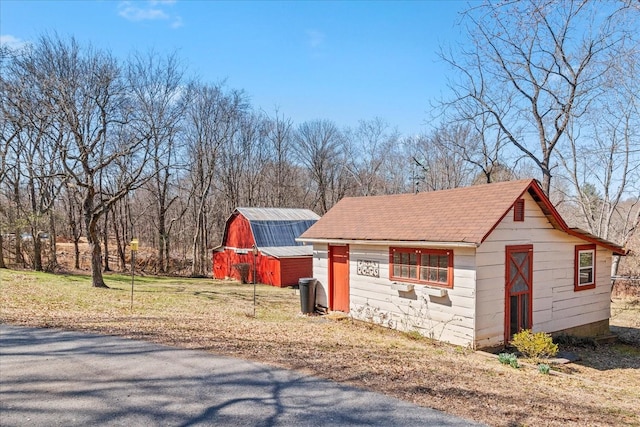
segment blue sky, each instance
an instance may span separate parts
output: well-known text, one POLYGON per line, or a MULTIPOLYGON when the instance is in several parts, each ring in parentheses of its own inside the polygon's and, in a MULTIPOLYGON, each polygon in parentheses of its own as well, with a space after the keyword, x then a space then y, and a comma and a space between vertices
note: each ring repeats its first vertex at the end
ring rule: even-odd
POLYGON ((382 117, 404 135, 412 135, 428 129, 430 102, 446 91, 446 66, 439 62, 436 53, 440 45, 460 40, 459 13, 467 7, 467 2, 445 1, 272 2, 175 1, 65 1, 1 0, 0 5, 0 32, 2 43, 26 43, 47 32, 76 37, 80 42, 111 50, 116 56, 124 58, 134 50, 166 52, 177 51, 191 75, 213 83, 225 80, 227 87, 244 90, 250 97, 252 105, 271 113, 275 108, 298 124, 307 120, 329 119, 341 126, 356 126, 359 119, 382 117))

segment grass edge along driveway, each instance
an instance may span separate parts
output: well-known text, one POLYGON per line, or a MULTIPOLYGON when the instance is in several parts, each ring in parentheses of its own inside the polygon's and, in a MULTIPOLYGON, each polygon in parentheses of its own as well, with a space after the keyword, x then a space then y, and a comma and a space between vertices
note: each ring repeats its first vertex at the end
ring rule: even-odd
POLYGON ((258 285, 256 314, 253 318, 253 286, 203 279, 135 277, 133 310, 130 310, 131 276, 107 275, 106 282, 112 289, 93 289, 87 276, 59 275, 22 271, 2 270, 0 274, 0 320, 7 323, 88 331, 147 340, 179 347, 201 349, 223 355, 240 357, 309 373, 328 379, 377 391, 414 403, 491 425, 640 425, 640 370, 637 366, 640 354, 636 347, 620 345, 578 350, 584 361, 562 368, 567 375, 547 376, 529 368, 514 369, 467 349, 416 337, 349 319, 336 321, 323 317, 306 317, 299 314, 299 297, 291 290, 258 285))

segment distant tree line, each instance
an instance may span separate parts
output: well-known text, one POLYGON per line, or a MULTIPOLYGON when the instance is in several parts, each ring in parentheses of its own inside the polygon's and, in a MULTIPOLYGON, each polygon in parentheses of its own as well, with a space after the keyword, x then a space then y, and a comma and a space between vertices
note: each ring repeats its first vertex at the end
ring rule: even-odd
MULTIPOLYGON (((470 42, 464 46, 443 48, 441 57, 452 66, 451 97, 434 104, 433 131, 423 135, 403 136, 382 118, 363 119, 356 127, 344 129, 323 118, 296 124, 279 110, 264 111, 252 105, 244 91, 187 77, 189 72, 176 54, 134 53, 124 60, 115 58, 110 52, 55 35, 44 35, 22 50, 2 48, 0 82, 0 268, 7 262, 39 270, 56 270, 56 241, 63 239, 74 244, 75 268, 80 268, 80 240, 84 237, 92 250, 90 262, 94 287, 105 287, 102 271, 127 268, 128 243, 134 236, 155 249, 152 272, 204 276, 210 274, 211 249, 220 243, 225 220, 236 206, 309 208, 322 215, 343 197, 429 191, 527 177, 537 178, 567 220, 598 236, 628 245, 636 245, 640 208, 639 48, 637 31, 639 11, 636 2, 607 3, 606 13, 597 14, 601 4, 577 1, 527 2, 476 5, 465 17, 470 42)), ((637 260, 630 260, 626 269, 640 273, 637 260)))

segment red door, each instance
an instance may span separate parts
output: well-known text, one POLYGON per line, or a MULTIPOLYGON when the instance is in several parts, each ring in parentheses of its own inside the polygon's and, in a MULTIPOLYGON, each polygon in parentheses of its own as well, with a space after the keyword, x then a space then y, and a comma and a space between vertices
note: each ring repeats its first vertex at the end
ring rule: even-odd
POLYGON ((348 246, 329 246, 330 266, 330 309, 337 311, 349 312, 349 257, 348 246))
POLYGON ((514 334, 519 332, 524 329, 531 329, 532 323, 532 301, 533 245, 506 246, 506 276, 505 309, 505 343, 509 342, 514 334))

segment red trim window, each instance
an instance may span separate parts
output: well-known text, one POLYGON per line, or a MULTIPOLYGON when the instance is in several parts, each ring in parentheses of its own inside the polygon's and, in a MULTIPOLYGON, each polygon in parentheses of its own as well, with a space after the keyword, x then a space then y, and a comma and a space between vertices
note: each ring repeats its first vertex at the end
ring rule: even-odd
POLYGON ((453 251, 449 250, 405 248, 390 248, 390 279, 452 288, 453 286, 453 251))
POLYGON ((525 213, 525 202, 522 198, 515 201, 514 206, 514 221, 520 222, 524 221, 525 213))
POLYGON ((579 245, 575 246, 574 275, 574 290, 577 291, 595 288, 596 284, 596 245, 592 244, 587 245, 579 245))

